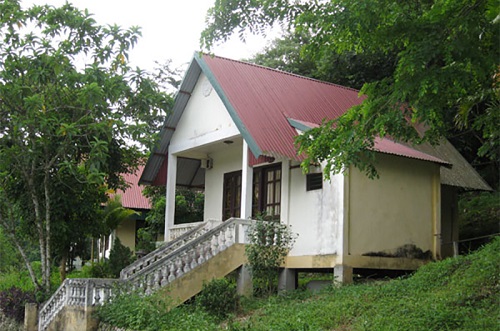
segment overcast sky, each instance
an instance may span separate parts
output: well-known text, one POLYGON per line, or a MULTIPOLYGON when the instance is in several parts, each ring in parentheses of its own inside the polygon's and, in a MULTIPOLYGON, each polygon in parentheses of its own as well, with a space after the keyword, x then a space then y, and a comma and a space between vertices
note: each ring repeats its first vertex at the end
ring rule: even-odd
MULTIPOLYGON (((145 69, 152 69, 155 61, 164 62, 168 59, 173 59, 174 68, 190 61, 194 52, 200 49, 199 40, 200 34, 204 27, 207 9, 212 6, 214 0, 70 0, 76 7, 82 9, 86 8, 95 15, 96 21, 100 24, 117 24, 124 28, 136 25, 142 27, 142 37, 131 54, 130 59, 133 64, 145 69)), ((217 47, 212 51, 217 55, 237 59, 248 58, 263 48, 268 42, 261 37, 248 37, 246 45, 236 38, 225 44, 217 47)), ((33 4, 49 4, 57 6, 64 4, 66 0, 22 0, 23 6, 27 7, 33 4)))

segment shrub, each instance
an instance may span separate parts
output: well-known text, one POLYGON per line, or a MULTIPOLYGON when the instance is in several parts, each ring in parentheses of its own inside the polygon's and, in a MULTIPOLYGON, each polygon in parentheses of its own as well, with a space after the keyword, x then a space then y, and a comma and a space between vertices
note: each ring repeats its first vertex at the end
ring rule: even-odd
POLYGON ((32 303, 36 302, 35 297, 33 293, 24 291, 16 287, 11 287, 10 289, 0 292, 0 309, 4 315, 10 318, 15 320, 20 323, 24 320, 25 306, 26 303, 32 303))
POLYGON ((250 244, 246 246, 245 251, 252 273, 254 280, 254 287, 257 293, 261 292, 262 294, 267 295, 277 291, 277 283, 279 268, 282 264, 287 254, 294 244, 296 235, 291 232, 290 228, 285 225, 275 221, 267 221, 258 219, 255 224, 248 233, 250 244))
POLYGON ((87 270, 85 270, 85 273, 88 273, 89 277, 92 278, 112 278, 112 274, 110 270, 110 264, 108 260, 104 260, 94 264, 87 270))
POLYGON ((132 263, 134 259, 131 250, 127 247, 121 244, 119 238, 115 238, 113 247, 110 252, 109 261, 109 268, 110 276, 117 279, 120 275, 120 271, 127 266, 132 263))
POLYGON ((239 306, 239 297, 236 292, 236 285, 224 278, 220 279, 214 279, 207 283, 203 284, 203 288, 196 298, 196 304, 207 312, 219 319, 224 319, 231 313, 235 312, 239 306))

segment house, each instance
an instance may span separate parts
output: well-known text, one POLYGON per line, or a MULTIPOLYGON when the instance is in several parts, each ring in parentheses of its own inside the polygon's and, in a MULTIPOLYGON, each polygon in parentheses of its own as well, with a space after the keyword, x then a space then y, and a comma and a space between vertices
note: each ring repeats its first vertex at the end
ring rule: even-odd
POLYGON ((167 241, 178 236, 174 207, 176 186, 203 188, 205 193, 204 221, 215 220, 224 221, 232 217, 251 218, 263 213, 291 227, 299 236, 285 263, 281 281, 289 288, 294 286, 297 270, 333 270, 340 281, 350 281, 354 270, 370 269, 413 270, 430 260, 453 255, 453 242, 458 240, 457 207, 456 192, 460 189, 487 190, 491 189, 446 139, 437 147, 426 145, 414 147, 385 138, 376 140, 376 165, 380 178, 373 181, 352 167, 326 181, 322 175, 322 166, 311 166, 310 173, 303 174, 294 144, 294 138, 325 120, 335 118, 362 101, 356 90, 230 59, 197 53, 190 64, 176 97, 173 112, 168 116, 162 129, 160 141, 148 160, 140 180, 141 184, 166 185, 167 202, 165 236, 167 241))
POLYGON ((136 213, 120 223, 116 229, 112 232, 108 241, 107 240, 108 245, 105 249, 104 256, 108 257, 115 238, 119 238, 121 243, 135 253, 135 248, 137 241, 137 232, 140 228, 145 227, 145 220, 147 212, 151 209, 151 202, 142 193, 143 188, 139 184, 140 174, 143 172, 144 166, 139 166, 137 170, 133 173, 127 173, 122 175, 124 180, 128 186, 125 190, 118 189, 115 194, 121 197, 122 207, 135 211, 136 213))

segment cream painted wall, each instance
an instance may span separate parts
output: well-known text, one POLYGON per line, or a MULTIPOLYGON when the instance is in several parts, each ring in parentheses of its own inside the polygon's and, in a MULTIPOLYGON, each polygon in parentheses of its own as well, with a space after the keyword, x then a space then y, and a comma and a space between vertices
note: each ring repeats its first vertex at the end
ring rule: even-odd
POLYGON ((306 177, 300 168, 292 168, 290 175, 291 179, 290 186, 290 200, 289 223, 292 227, 292 231, 300 234, 289 256, 317 255, 336 254, 342 251, 342 234, 344 175, 335 175, 331 177, 331 181, 325 181, 323 184, 323 189, 310 191, 306 191, 306 177))
POLYGON ((348 218, 348 252, 353 255, 360 255, 370 252, 381 252, 394 253, 397 248, 407 244, 413 244, 424 251, 433 249, 433 218, 435 218, 433 206, 433 182, 439 174, 439 166, 428 162, 381 154, 377 154, 377 169, 380 175, 379 179, 371 180, 357 170, 351 169, 348 179, 349 185, 348 218))
POLYGON ((119 238, 122 244, 127 247, 133 252, 134 252, 135 248, 135 239, 136 221, 134 220, 124 220, 118 227, 115 231, 115 236, 119 238))
POLYGON ((205 171, 205 192, 204 215, 204 220, 215 219, 220 221, 222 217, 223 193, 223 179, 225 173, 241 170, 242 166, 242 145, 237 143, 229 145, 223 147, 225 149, 209 154, 209 157, 213 159, 213 168, 205 171))
POLYGON ((201 74, 183 113, 180 119, 170 143, 169 149, 173 154, 178 153, 216 141, 239 135, 239 131, 230 116, 218 95, 212 88, 208 80, 204 74, 201 74))

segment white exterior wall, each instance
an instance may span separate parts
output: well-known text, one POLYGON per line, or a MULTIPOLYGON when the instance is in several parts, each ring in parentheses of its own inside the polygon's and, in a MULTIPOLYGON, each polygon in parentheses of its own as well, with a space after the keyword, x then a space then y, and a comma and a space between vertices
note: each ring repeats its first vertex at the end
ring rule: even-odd
POLYGON ((343 213, 344 175, 335 175, 331 177, 331 181, 327 181, 323 182, 323 188, 319 190, 306 191, 306 176, 300 168, 293 168, 290 172, 291 181, 290 186, 289 223, 292 227, 292 231, 300 234, 289 256, 295 256, 336 254, 342 254, 343 213))
POLYGON ((205 174, 205 189, 204 220, 214 219, 218 220, 222 220, 223 190, 223 184, 224 174, 230 172, 241 170, 242 164, 242 144, 234 144, 228 145, 222 150, 213 153, 209 155, 213 160, 213 168, 206 171, 205 174))
POLYGON ((202 146, 210 143, 239 135, 239 131, 216 92, 212 89, 208 80, 205 75, 201 74, 189 100, 181 117, 170 142, 169 151, 174 154, 178 154, 188 151, 193 148, 202 146))

